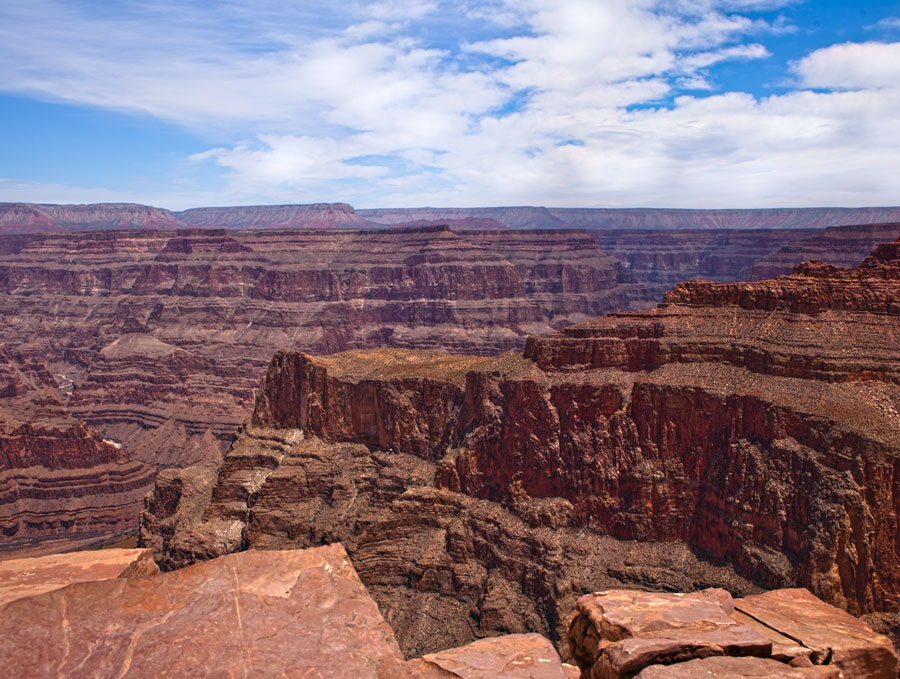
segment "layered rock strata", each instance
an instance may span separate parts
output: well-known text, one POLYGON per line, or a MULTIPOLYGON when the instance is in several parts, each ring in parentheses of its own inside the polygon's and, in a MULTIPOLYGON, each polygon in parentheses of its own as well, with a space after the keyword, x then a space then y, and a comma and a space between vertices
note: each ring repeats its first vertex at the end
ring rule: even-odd
POLYGON ((564 208, 513 206, 482 208, 389 208, 356 210, 356 215, 376 223, 387 224, 405 223, 415 220, 458 220, 470 218, 491 219, 513 229, 556 228, 580 228, 592 230, 631 229, 677 230, 686 229, 804 229, 857 224, 873 224, 900 221, 900 207, 850 208, 713 209, 708 210, 632 208, 611 209, 597 208, 564 208))
POLYGON ((850 267, 858 265, 878 244, 894 240, 900 236, 900 223, 896 221, 889 223, 830 227, 820 231, 809 233, 801 238, 787 242, 778 249, 766 254, 753 264, 749 276, 745 276, 742 280, 761 280, 789 274, 797 264, 807 260, 818 260, 835 266, 850 267))
POLYGON ((119 203, 107 203, 84 205, 69 205, 14 203, 0 203, 0 234, 81 231, 102 229, 176 229, 183 226, 182 222, 169 210, 143 205, 119 203))
POLYGON ((163 473, 142 517, 142 538, 166 569, 246 548, 272 549, 343 540, 407 653, 418 654, 497 632, 538 632, 561 640, 566 612, 581 593, 623 586, 682 591, 717 585, 742 596, 762 588, 802 585, 826 601, 855 613, 900 610, 900 548, 898 544, 900 388, 895 367, 900 336, 900 243, 882 246, 856 270, 809 264, 785 279, 749 284, 698 282, 679 285, 655 311, 610 315, 527 343, 525 355, 507 354, 493 359, 389 350, 359 352, 316 358, 293 352, 277 353, 260 390, 253 415, 237 436, 222 466, 163 473))
POLYGON ((0 238, 0 306, 5 320, 0 337, 27 353, 44 357, 67 386, 71 412, 125 446, 139 459, 159 466, 180 466, 219 459, 232 434, 251 410, 254 391, 275 349, 288 346, 321 353, 380 345, 432 347, 453 351, 492 352, 521 347, 527 334, 547 332, 629 303, 635 284, 620 280, 621 264, 600 251, 585 232, 516 233, 502 239, 486 232, 455 233, 444 226, 396 231, 321 231, 313 230, 137 232, 110 231, 93 233, 0 238))
POLYGON ((154 484, 154 469, 135 460, 72 415, 66 407, 55 378, 40 361, 9 350, 0 344, 0 554, 45 553, 110 539, 121 534, 134 531, 143 496, 154 484))

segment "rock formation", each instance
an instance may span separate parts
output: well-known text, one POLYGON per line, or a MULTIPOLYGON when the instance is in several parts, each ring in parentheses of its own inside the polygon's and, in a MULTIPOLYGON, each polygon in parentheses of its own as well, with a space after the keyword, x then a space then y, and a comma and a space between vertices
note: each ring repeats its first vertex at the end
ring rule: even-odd
POLYGON ((208 228, 248 229, 291 228, 352 228, 356 229, 377 226, 358 215, 350 205, 343 203, 323 203, 319 204, 250 206, 195 208, 175 213, 184 225, 208 228))
POLYGON ((616 590, 593 593, 578 599, 566 636, 586 679, 664 678, 673 677, 811 677, 895 679, 898 668, 896 651, 888 637, 877 634, 862 621, 821 601, 803 589, 778 590, 735 600, 724 590, 708 589, 698 593, 676 594, 616 590))
POLYGON ((749 275, 737 280, 761 280, 789 274, 796 265, 806 260, 818 260, 835 266, 848 267, 857 266, 878 244, 894 240, 900 236, 900 223, 890 223, 832 227, 806 234, 801 238, 788 242, 778 249, 767 254, 754 263, 749 275))
POLYGON ((177 212, 149 206, 130 204, 55 205, 19 203, 0 203, 0 233, 27 233, 105 229, 174 229, 187 227, 245 229, 270 228, 362 228, 392 226, 450 225, 458 229, 476 228, 543 229, 633 230, 750 229, 820 229, 833 226, 874 224, 900 221, 900 207, 844 208, 718 209, 560 208, 523 206, 481 208, 408 208, 356 209, 345 203, 298 204, 194 208, 177 212))
POLYGON ((768 209, 710 209, 706 210, 629 208, 616 209, 596 208, 564 208, 515 206, 482 208, 392 208, 355 210, 357 215, 372 222, 387 225, 405 223, 416 220, 459 220, 468 218, 491 219, 511 229, 578 228, 593 230, 628 229, 632 230, 731 229, 808 229, 842 225, 871 224, 900 221, 900 207, 864 208, 790 208, 768 209))
POLYGON ((682 283, 653 311, 615 314, 528 341, 524 355, 506 354, 493 359, 386 350, 320 357, 284 351, 274 357, 247 425, 239 432, 222 466, 163 473, 142 517, 142 539, 166 569, 248 548, 274 549, 343 541, 407 653, 419 654, 498 632, 539 632, 559 641, 564 633, 564 615, 581 593, 625 586, 684 591, 717 585, 743 596, 761 587, 805 586, 822 599, 856 614, 900 609, 900 559, 898 555, 900 384, 896 367, 900 333, 900 242, 882 246, 858 268, 848 270, 810 263, 789 277, 757 283, 682 283))
MULTIPOLYGON (((593 236, 601 250, 621 260, 645 291, 645 298, 654 305, 662 300, 663 294, 680 282, 696 279, 730 282, 750 280, 754 267, 762 260, 781 250, 785 250, 784 261, 790 263, 787 269, 768 277, 791 272, 793 266, 813 257, 806 256, 803 248, 797 247, 788 254, 785 248, 790 244, 823 231, 808 229, 725 229, 633 230, 618 229, 592 231, 593 236)), ((840 262, 844 267, 859 264, 874 247, 874 242, 853 261, 840 262)), ((878 243, 900 237, 900 224, 896 235, 883 238, 878 243)), ((819 250, 815 257, 820 259, 828 254, 819 250)))
POLYGON ((321 353, 379 345, 433 347, 454 351, 493 352, 522 347, 527 334, 548 332, 625 305, 640 294, 616 260, 602 253, 584 232, 519 232, 504 238, 485 232, 455 233, 442 226, 419 229, 363 231, 282 230, 227 232, 222 230, 99 232, 75 234, 0 237, 0 308, 6 322, 0 328, 0 341, 44 357, 72 388, 68 404, 73 413, 126 447, 136 458, 155 465, 178 466, 216 460, 251 409, 254 391, 275 349, 288 346, 321 353))
POLYGON ((0 553, 44 553, 94 542, 134 530, 143 495, 153 486, 154 470, 130 457, 73 416, 64 404, 65 397, 58 389, 57 382, 41 361, 9 350, 0 344, 0 536, 0 553))
MULTIPOLYGON (((127 677, 131 679, 162 676, 275 678, 288 677, 399 679, 567 679, 578 675, 564 665, 548 641, 536 635, 520 635, 487 640, 405 662, 388 625, 367 593, 340 544, 301 551, 245 552, 163 575, 86 581, 0 605, 0 653, 9 676, 48 677, 127 677)), ((87 564, 94 552, 77 556, 87 564)))
POLYGON ((6 670, 13 676, 44 677, 118 676, 136 679, 161 676, 348 677, 383 679, 614 679, 668 677, 814 679, 894 679, 898 657, 890 642, 851 616, 816 599, 804 590, 779 590, 734 601, 728 591, 708 589, 694 594, 661 594, 620 590, 596 592, 580 598, 569 616, 567 640, 580 667, 564 663, 548 639, 537 634, 512 634, 478 640, 460 647, 439 650, 405 661, 388 625, 362 583, 341 544, 296 551, 244 551, 161 575, 142 550, 91 551, 0 563, 0 649, 6 670))
POLYGON ((144 205, 116 203, 81 205, 64 205, 13 203, 0 203, 0 234, 23 234, 27 233, 81 231, 103 229, 176 229, 182 227, 182 222, 169 210, 144 205))

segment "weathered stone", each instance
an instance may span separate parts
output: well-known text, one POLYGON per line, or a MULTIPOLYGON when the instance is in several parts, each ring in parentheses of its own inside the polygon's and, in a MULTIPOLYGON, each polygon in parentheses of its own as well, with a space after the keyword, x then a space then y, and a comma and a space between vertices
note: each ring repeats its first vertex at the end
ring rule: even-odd
POLYGON ((0 560, 0 606, 20 598, 33 596, 64 587, 77 582, 89 582, 124 577, 138 577, 158 574, 159 570, 149 549, 106 549, 65 553, 32 558, 0 560))
POLYGON ((631 676, 650 665, 679 663, 694 658, 727 655, 767 657, 773 645, 765 636, 729 617, 725 611, 730 608, 731 596, 722 590, 710 589, 692 594, 674 594, 616 590, 585 595, 578 600, 569 628, 569 640, 572 651, 579 664, 592 678, 601 679, 631 676))
POLYGON ((804 589, 783 589, 735 600, 736 610, 757 620, 810 649, 812 662, 816 664, 830 664, 841 670, 843 676, 849 678, 894 679, 897 675, 897 653, 888 637, 875 633, 865 622, 820 600, 804 589))
POLYGON ((48 677, 148 677, 171 676, 210 677, 296 677, 397 679, 405 674, 402 656, 390 630, 358 578, 341 545, 299 551, 263 552, 248 551, 149 578, 127 578, 79 584, 10 603, 0 609, 0 652, 7 676, 48 677))
POLYGON ((798 668, 770 659, 751 657, 710 657, 667 666, 657 665, 646 668, 636 675, 635 679, 740 679, 757 677, 771 679, 838 679, 840 674, 837 668, 820 666, 804 668, 798 668))
POLYGON ((804 646, 795 639, 780 633, 776 630, 739 611, 735 610, 730 614, 736 621, 757 631, 772 641, 772 658, 781 662, 792 664, 799 663, 813 665, 811 660, 812 650, 804 646))
POLYGON ((462 647, 437 652, 409 662, 408 666, 423 679, 450 677, 466 679, 568 679, 571 675, 563 665, 553 645, 545 638, 537 634, 516 634, 479 640, 462 647))

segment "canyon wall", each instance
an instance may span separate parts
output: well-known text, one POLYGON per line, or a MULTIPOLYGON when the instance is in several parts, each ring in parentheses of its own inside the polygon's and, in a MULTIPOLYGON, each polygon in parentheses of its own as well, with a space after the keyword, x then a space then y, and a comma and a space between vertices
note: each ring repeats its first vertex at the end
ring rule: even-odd
POLYGON ((0 203, 0 233, 28 233, 119 228, 172 229, 193 227, 243 229, 272 228, 361 228, 395 226, 449 225, 459 229, 471 228, 548 229, 572 228, 604 231, 618 229, 634 230, 813 229, 845 225, 865 225, 900 221, 900 207, 839 208, 716 209, 588 208, 559 208, 536 206, 520 206, 477 208, 398 208, 356 209, 345 203, 329 203, 191 208, 178 212, 136 204, 57 205, 20 203, 0 203))
POLYGON ((900 242, 882 246, 854 270, 809 263, 788 277, 755 283, 690 282, 678 285, 654 311, 613 314, 528 340, 524 354, 508 353, 492 359, 395 350, 358 351, 321 358, 290 351, 275 354, 250 416, 221 465, 163 472, 142 516, 142 539, 166 569, 248 548, 277 549, 343 541, 407 654, 501 632, 536 631, 560 640, 565 616, 581 593, 621 585, 674 591, 717 585, 742 596, 762 588, 803 585, 825 600, 855 614, 900 611, 900 371, 896 368, 900 335, 900 242))
POLYGON ((153 485, 156 470, 133 459, 74 417, 65 406, 65 396, 59 391, 56 380, 39 358, 24 355, 0 345, 0 538, 0 555, 48 553, 101 542, 133 531, 144 495, 153 485))
POLYGON ((511 229, 558 228, 581 228, 592 230, 627 229, 631 230, 732 229, 754 230, 759 229, 805 229, 844 225, 870 224, 900 221, 900 207, 846 208, 712 209, 592 208, 567 208, 513 206, 477 208, 392 208, 356 210, 356 215, 379 224, 400 224, 420 219, 437 220, 474 218, 491 219, 511 229))
POLYGON ((526 335, 552 331, 603 312, 639 304, 643 294, 618 261, 600 251, 587 233, 577 231, 515 232, 501 238, 491 231, 456 233, 442 226, 403 230, 123 231, 0 237, 0 308, 6 321, 0 328, 0 340, 31 354, 43 356, 67 387, 71 413, 123 444, 136 458, 154 465, 179 466, 217 459, 252 406, 254 392, 274 351, 285 346, 320 353, 372 346, 428 347, 457 352, 498 352, 523 346, 526 335))
POLYGON ((137 204, 107 203, 83 205, 61 205, 18 203, 0 203, 0 234, 55 232, 64 231, 80 231, 102 229, 174 229, 182 227, 182 223, 170 210, 137 204))

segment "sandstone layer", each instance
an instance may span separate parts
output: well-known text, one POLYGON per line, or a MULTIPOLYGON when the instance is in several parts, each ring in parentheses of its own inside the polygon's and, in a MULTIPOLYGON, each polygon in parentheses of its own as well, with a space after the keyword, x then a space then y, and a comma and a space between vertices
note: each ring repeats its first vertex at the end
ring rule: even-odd
POLYGON ((521 347, 528 334, 548 332, 612 309, 626 307, 639 293, 617 261, 601 252, 585 232, 521 232, 501 238, 490 232, 456 233, 444 227, 392 231, 322 231, 312 230, 136 232, 116 231, 0 238, 0 306, 5 320, 0 337, 24 353, 45 358, 67 390, 70 411, 122 444, 138 459, 160 466, 181 466, 217 459, 252 406, 253 394, 275 349, 289 347, 323 353, 353 348, 387 345, 488 353, 521 347))
POLYGON ((121 534, 134 531, 143 496, 153 485, 154 469, 135 460, 71 414, 54 377, 39 360, 11 351, 0 344, 0 554, 39 554, 107 540, 121 534))
POLYGON ((614 314, 528 341, 524 355, 509 353, 493 359, 390 350, 355 352, 320 358, 284 351, 274 357, 247 425, 238 434, 222 465, 162 474, 142 516, 142 539, 166 569, 246 548, 271 549, 343 541, 407 653, 418 654, 498 632, 536 632, 561 640, 565 614, 582 593, 624 586, 681 591, 717 585, 742 596, 763 588, 806 586, 821 599, 855 613, 900 610, 900 488, 900 382, 896 368, 900 343, 900 243, 884 245, 855 270, 808 263, 790 277, 755 283, 692 282, 678 285, 656 311, 614 314))

